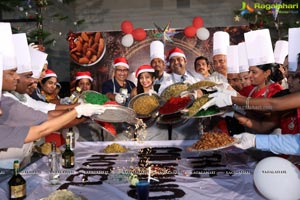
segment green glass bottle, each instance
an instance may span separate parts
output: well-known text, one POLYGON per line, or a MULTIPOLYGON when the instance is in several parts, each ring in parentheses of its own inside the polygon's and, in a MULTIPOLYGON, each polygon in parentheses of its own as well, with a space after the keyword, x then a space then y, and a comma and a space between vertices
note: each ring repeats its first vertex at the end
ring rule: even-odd
POLYGON ((14 163, 14 173, 12 177, 9 181, 8 183, 9 187, 9 199, 14 200, 18 200, 25 199, 26 197, 26 182, 24 178, 20 175, 19 171, 20 165, 18 160, 15 160, 14 163))
POLYGON ((73 168, 75 164, 75 158, 74 153, 70 148, 70 136, 67 136, 66 141, 66 148, 62 155, 62 167, 65 168, 73 168))

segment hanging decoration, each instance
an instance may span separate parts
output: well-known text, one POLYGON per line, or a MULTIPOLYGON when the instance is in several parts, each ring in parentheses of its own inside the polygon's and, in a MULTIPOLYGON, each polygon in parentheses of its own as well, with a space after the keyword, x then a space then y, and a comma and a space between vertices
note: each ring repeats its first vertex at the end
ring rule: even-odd
POLYGON ((197 16, 193 18, 193 20, 192 25, 185 27, 184 31, 184 35, 191 38, 197 36, 198 39, 202 40, 206 40, 208 39, 210 34, 208 30, 204 27, 204 23, 203 19, 199 16, 197 16))
POLYGON ((163 28, 165 29, 163 29, 156 24, 154 23, 155 28, 156 26, 157 32, 153 34, 153 37, 156 39, 163 39, 161 40, 165 43, 168 42, 173 43, 173 39, 172 41, 171 37, 178 33, 174 30, 170 28, 170 22, 163 28))
POLYGON ((133 34, 127 34, 123 36, 121 42, 124 47, 128 47, 132 46, 133 42, 134 44, 134 39, 132 35, 133 34))
POLYGON ((132 33, 133 37, 136 41, 141 41, 145 39, 147 35, 144 29, 142 28, 138 28, 134 29, 132 33))
POLYGON ((124 33, 129 34, 131 34, 133 32, 134 28, 134 27, 131 21, 126 20, 122 22, 121 25, 121 29, 124 33))
POLYGON ((193 22, 194 23, 192 23, 195 28, 197 29, 203 27, 204 23, 203 19, 201 18, 203 17, 197 16, 195 18, 194 16, 193 22))
POLYGON ((184 30, 184 35, 187 37, 194 37, 196 34, 197 29, 193 26, 187 26, 184 30))
POLYGON ((197 28, 197 33, 196 34, 198 38, 198 39, 203 40, 207 40, 209 38, 210 34, 208 30, 209 29, 204 28, 206 27, 202 27, 198 29, 197 28))
POLYGON ((134 41, 141 41, 145 39, 146 39, 147 35, 146 31, 142 28, 139 27, 139 28, 134 29, 134 27, 131 21, 127 20, 123 20, 121 24, 121 29, 124 34, 126 34, 122 37, 121 42, 121 44, 125 47, 129 47, 133 45, 134 41))

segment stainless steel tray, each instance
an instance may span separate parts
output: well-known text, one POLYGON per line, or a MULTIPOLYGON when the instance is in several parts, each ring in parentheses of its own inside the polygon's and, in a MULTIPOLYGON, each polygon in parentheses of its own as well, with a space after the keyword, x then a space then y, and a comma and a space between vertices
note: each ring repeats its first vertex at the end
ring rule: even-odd
POLYGON ((171 85, 170 85, 163 90, 160 96, 161 96, 161 98, 165 101, 169 100, 171 97, 175 97, 180 96, 181 92, 186 91, 187 91, 189 84, 185 83, 175 83, 171 85), (177 88, 177 90, 176 91, 172 91, 172 90, 177 87, 181 87, 179 88, 181 89, 177 88))
POLYGON ((135 124, 137 121, 137 119, 135 111, 133 109, 119 105, 112 105, 108 104, 106 105, 102 105, 106 108, 105 109, 104 113, 97 115, 93 115, 91 118, 94 120, 102 121, 106 122, 119 123, 126 122, 131 124, 135 124))

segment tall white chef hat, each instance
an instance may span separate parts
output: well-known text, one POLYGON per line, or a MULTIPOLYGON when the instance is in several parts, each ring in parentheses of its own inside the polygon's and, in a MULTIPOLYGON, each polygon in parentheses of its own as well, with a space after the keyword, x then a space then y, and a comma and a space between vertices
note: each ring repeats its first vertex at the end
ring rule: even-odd
POLYGON ((273 63, 275 62, 274 57, 271 39, 269 30, 267 29, 263 29, 261 30, 257 30, 248 32, 244 34, 247 52, 249 66, 253 66, 266 64, 273 63))
POLYGON ((163 60, 164 61, 165 61, 164 48, 164 44, 160 41, 153 41, 152 43, 151 41, 150 48, 150 63, 153 59, 158 58, 159 58, 163 60))
POLYGON ((298 56, 300 52, 300 36, 299 38, 300 32, 300 28, 289 28, 288 35, 288 44, 289 42, 288 49, 288 70, 291 71, 297 71, 297 64, 298 56))
POLYGON ((239 68, 239 72, 247 72, 249 71, 249 67, 247 53, 246 46, 245 42, 242 42, 238 44, 238 54, 239 68))
POLYGON ((238 45, 230 45, 229 47, 228 45, 227 56, 227 73, 239 73, 239 63, 238 59, 239 61, 238 54, 238 45))
POLYGON ((283 40, 278 40, 277 42, 276 40, 274 51, 274 55, 275 63, 282 64, 283 64, 285 59, 288 54, 288 42, 283 40))
MULTIPOLYGON (((2 89, 3 75, 3 57, 1 53, 0 54, 0 102, 1 100, 2 93, 2 89)), ((1 111, 1 107, 0 109, 1 111)))
POLYGON ((36 49, 30 46, 29 45, 29 49, 31 60, 31 66, 33 74, 32 77, 37 79, 40 78, 41 73, 44 65, 46 61, 48 54, 47 54, 36 49))
POLYGON ((230 44, 230 38, 228 33, 223 31, 218 31, 214 33, 213 38, 213 56, 220 54, 228 55, 227 54, 227 48, 230 44))
POLYGON ((13 34, 13 41, 16 55, 17 65, 17 73, 23 73, 30 72, 32 71, 31 64, 31 60, 26 35, 25 33, 19 33, 17 34, 13 34))
POLYGON ((15 69, 17 66, 16 60, 14 47, 13 43, 11 27, 10 23, 6 23, 0 22, 0 53, 2 54, 3 58, 3 70, 15 69))

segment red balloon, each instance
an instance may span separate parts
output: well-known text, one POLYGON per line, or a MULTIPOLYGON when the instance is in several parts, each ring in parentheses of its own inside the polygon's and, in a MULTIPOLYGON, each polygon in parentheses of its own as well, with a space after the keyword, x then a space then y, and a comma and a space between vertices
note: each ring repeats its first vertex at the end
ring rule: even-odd
POLYGON ((124 33, 129 34, 131 34, 133 31, 134 27, 131 21, 126 20, 122 22, 121 25, 121 29, 124 33))
POLYGON ((141 41, 145 39, 147 35, 144 29, 142 28, 138 28, 134 29, 132 33, 133 37, 136 41, 141 41))
POLYGON ((184 30, 184 35, 187 37, 194 37, 196 34, 197 29, 193 26, 187 26, 184 30))
POLYGON ((193 21, 193 25, 196 29, 200 28, 204 26, 204 22, 202 18, 198 16, 194 17, 193 21))

